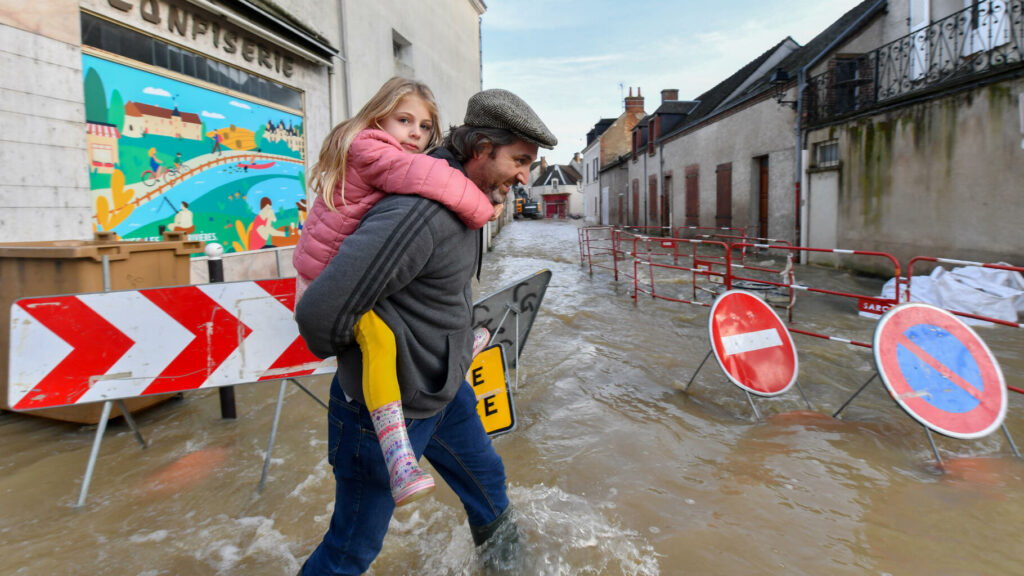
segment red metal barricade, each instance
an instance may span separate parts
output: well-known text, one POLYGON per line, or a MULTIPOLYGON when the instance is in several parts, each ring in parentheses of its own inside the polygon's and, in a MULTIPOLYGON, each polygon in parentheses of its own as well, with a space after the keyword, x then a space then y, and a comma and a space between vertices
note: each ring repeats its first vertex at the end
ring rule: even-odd
MULTIPOLYGON (((857 299, 859 311, 864 309, 863 303, 867 302, 879 307, 878 312, 882 312, 888 306, 895 305, 898 300, 886 300, 873 295, 859 294, 837 290, 808 286, 796 283, 792 270, 792 255, 801 252, 831 253, 838 255, 852 255, 882 258, 886 259, 891 263, 893 271, 892 277, 900 278, 900 264, 891 254, 880 252, 839 249, 830 249, 764 244, 744 243, 734 243, 729 246, 733 250, 749 247, 770 251, 784 251, 787 255, 787 266, 782 269, 773 269, 765 267, 753 266, 732 262, 729 275, 733 286, 740 282, 750 282, 764 284, 787 289, 789 293, 788 321, 791 325, 793 321, 793 304, 796 291, 801 291, 857 299), (736 269, 748 271, 768 273, 768 277, 750 277, 737 274, 736 269), (772 280, 772 274, 780 276, 780 280, 772 280)), ((790 328, 792 332, 867 348, 871 348, 872 344, 836 336, 790 328)), ((897 281, 897 297, 900 287, 897 281)))
MULTIPOLYGON (((914 265, 918 262, 931 262, 939 264, 946 264, 960 266, 971 266, 1024 273, 1024 267, 990 263, 985 263, 943 258, 917 256, 911 259, 907 265, 906 292, 906 300, 910 301, 913 276, 912 272, 914 265)), ((1009 321, 946 308, 950 312, 956 315, 1012 327, 1020 328, 1024 327, 1020 322, 1009 321)))
MULTIPOLYGON (((945 258, 917 256, 911 259, 907 264, 906 289, 903 301, 910 301, 912 292, 913 268, 918 262, 929 262, 937 264, 944 264, 958 266, 971 266, 1013 272, 1024 273, 1024 267, 993 263, 986 263, 945 258)), ((946 310, 955 315, 1009 327, 1020 328, 1024 327, 1020 322, 1012 321, 956 310, 943 306, 946 310)), ((1024 394, 1024 389, 1007 384, 1008 389, 1018 393, 1024 394)))
POLYGON ((589 272, 592 276, 594 267, 612 270, 616 281, 618 277, 617 232, 612 226, 601 226, 599 227, 582 227, 579 232, 581 255, 581 263, 586 263, 589 268, 589 272), (611 256, 611 264, 605 264, 601 259, 596 265, 594 260, 605 256, 611 256))
POLYGON ((637 299, 639 293, 649 294, 653 297, 670 301, 705 306, 710 306, 710 302, 701 302, 697 300, 697 289, 715 292, 698 286, 698 278, 704 277, 709 283, 724 284, 728 287, 729 255, 730 251, 727 243, 704 240, 671 238, 654 238, 638 237, 633 239, 634 272, 633 277, 634 290, 632 299, 637 299), (692 300, 657 292, 656 275, 658 271, 675 271, 688 273, 692 300), (646 266, 648 279, 646 284, 640 281, 640 266, 646 266), (658 257, 672 256, 672 263, 659 262, 658 257), (688 260, 689 265, 679 265, 680 257, 688 260), (659 251, 651 250, 654 244, 658 246, 659 251), (681 245, 689 251, 680 250, 681 245))

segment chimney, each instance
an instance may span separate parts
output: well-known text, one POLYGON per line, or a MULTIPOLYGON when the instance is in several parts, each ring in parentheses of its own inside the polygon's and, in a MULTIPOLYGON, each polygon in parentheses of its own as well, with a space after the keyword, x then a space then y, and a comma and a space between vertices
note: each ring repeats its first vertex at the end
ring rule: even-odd
POLYGON ((576 152, 574 155, 573 161, 571 162, 576 163, 582 163, 582 161, 581 156, 579 152, 576 152))
POLYGON ((678 89, 663 89, 661 92, 661 100, 663 104, 667 101, 678 101, 678 89))
POLYGON ((629 94, 625 99, 625 109, 626 113, 633 113, 644 114, 644 100, 641 94, 639 86, 637 89, 637 94, 634 98, 631 86, 629 94))
POLYGON ((546 158, 546 157, 542 156, 540 160, 541 174, 542 175, 547 171, 548 165, 546 158))

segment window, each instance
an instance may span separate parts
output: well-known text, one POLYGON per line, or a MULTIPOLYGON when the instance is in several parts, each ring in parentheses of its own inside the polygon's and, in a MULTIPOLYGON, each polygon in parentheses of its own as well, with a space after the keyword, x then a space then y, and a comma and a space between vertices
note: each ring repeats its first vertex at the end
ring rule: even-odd
POLYGON ((964 42, 961 56, 966 57, 977 52, 994 49, 1010 41, 1010 15, 1006 0, 964 0, 967 11, 968 24, 964 31, 967 36, 964 42))
POLYGON ((839 59, 834 62, 835 78, 835 94, 834 113, 840 114, 855 111, 858 107, 860 92, 859 72, 860 62, 855 59, 839 59))
POLYGON ((302 110, 302 93, 296 90, 184 49, 128 29, 89 14, 81 13, 82 44, 90 46, 148 64, 160 67, 194 78, 298 110, 302 110))
POLYGON ((412 63, 412 46, 410 41, 396 31, 392 29, 393 50, 395 73, 397 75, 410 78, 414 77, 414 69, 412 63))
POLYGON ((818 168, 834 167, 839 165, 839 151, 838 140, 836 139, 815 144, 814 148, 815 152, 814 154, 815 164, 818 168))

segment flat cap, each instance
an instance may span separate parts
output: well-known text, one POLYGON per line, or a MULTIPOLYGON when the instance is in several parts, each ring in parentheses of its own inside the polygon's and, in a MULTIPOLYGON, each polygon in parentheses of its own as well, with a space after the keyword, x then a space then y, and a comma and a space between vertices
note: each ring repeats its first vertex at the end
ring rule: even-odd
POLYGON ((468 103, 464 121, 465 125, 483 128, 495 128, 508 130, 524 141, 535 144, 543 148, 552 149, 557 143, 557 139, 527 103, 511 92, 501 89, 490 89, 479 92, 471 97, 468 103))

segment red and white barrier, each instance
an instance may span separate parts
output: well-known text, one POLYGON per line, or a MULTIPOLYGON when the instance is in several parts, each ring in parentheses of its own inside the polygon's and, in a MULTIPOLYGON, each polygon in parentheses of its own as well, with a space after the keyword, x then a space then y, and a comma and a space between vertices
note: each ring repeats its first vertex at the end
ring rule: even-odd
POLYGON ((25 298, 12 303, 8 399, 12 410, 26 410, 97 402, 333 372, 335 361, 317 359, 300 339, 294 319, 294 278, 74 295, 25 298))

